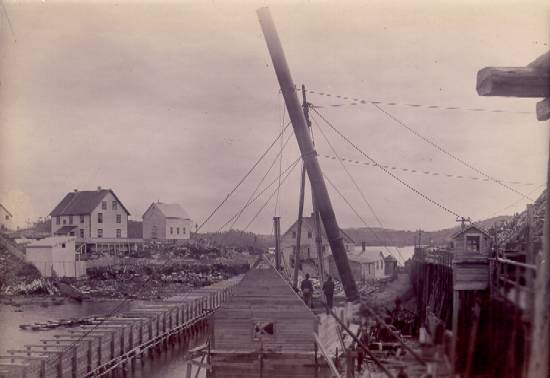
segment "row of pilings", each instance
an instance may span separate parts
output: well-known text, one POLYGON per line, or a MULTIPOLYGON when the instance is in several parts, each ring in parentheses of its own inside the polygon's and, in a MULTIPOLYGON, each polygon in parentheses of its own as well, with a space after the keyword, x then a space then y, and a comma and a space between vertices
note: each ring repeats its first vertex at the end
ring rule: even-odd
POLYGON ((430 337, 430 341, 439 346, 456 373, 464 377, 476 376, 514 378, 526 376, 527 362, 529 354, 530 321, 521 308, 506 297, 489 290, 453 290, 453 270, 452 263, 445 264, 413 260, 410 271, 410 277, 417 301, 417 314, 419 327, 425 329, 430 337), (456 329, 453 334, 453 306, 458 304, 456 314, 456 329))

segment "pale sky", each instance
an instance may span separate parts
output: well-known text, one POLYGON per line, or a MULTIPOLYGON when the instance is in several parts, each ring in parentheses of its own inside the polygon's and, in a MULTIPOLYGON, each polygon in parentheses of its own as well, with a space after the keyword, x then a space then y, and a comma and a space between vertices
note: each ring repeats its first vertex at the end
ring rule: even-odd
MULTIPOLYGON (((486 66, 525 66, 549 49, 549 7, 546 2, 506 1, 428 1, 418 2, 358 1, 138 2, 6 2, 1 19, 0 199, 22 225, 25 219, 46 216, 68 191, 111 187, 131 213, 131 218, 139 220, 151 201, 180 202, 199 224, 238 182, 281 129, 282 99, 255 11, 258 7, 269 4, 296 84, 321 92, 378 101, 507 110, 511 113, 452 111, 392 106, 382 108, 449 151, 498 179, 538 184, 512 186, 517 190, 538 197, 544 184, 548 149, 547 124, 535 121, 535 99, 478 97, 475 89, 477 71, 486 66)), ((346 101, 309 93, 308 98, 331 122, 378 162, 403 168, 480 177, 475 173, 404 130, 371 105, 326 107, 346 101)), ((456 218, 425 201, 375 167, 347 165, 386 228, 433 230, 453 226, 456 218)), ((429 176, 398 171, 391 171, 422 192, 456 212, 476 220, 523 210, 527 200, 492 182, 429 176)), ((279 144, 203 229, 215 231, 242 206, 273 159, 279 144)), ((322 169, 371 227, 379 225, 337 162, 319 156, 322 169)), ((281 189, 279 213, 284 230, 297 215, 299 173, 297 168, 281 189)), ((365 226, 331 188, 329 190, 341 228, 365 226)), ((273 200, 250 227, 251 232, 271 233, 275 204, 273 200)), ((325 131, 342 158, 367 161, 326 127, 325 131)), ((265 194, 243 214, 236 227, 243 229, 267 198, 265 194)), ((283 154, 282 169, 299 156, 296 141, 292 139, 283 154)), ((314 130, 319 155, 333 155, 318 130, 314 130)), ((270 182, 280 170, 278 162, 266 182, 270 182)), ((306 214, 311 211, 309 192, 306 198, 306 214)))

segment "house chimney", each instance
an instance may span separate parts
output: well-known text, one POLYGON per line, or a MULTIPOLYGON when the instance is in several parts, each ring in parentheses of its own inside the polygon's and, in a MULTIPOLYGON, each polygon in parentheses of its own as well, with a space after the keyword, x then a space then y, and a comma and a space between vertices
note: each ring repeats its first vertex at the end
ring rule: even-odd
POLYGON ((99 191, 103 189, 102 188, 101 186, 97 186, 97 190, 99 191))
POLYGON ((366 243, 367 242, 363 241, 361 243, 362 252, 365 252, 366 250, 366 243))

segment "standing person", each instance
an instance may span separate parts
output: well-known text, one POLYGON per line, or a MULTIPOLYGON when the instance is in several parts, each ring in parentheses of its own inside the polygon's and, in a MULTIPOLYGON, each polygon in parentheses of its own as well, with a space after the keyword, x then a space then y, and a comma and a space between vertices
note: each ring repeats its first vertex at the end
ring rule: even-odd
POLYGON ((334 284, 334 281, 333 281, 331 276, 329 274, 326 281, 323 285, 323 289, 322 287, 326 300, 327 311, 327 315, 332 308, 333 306, 334 284))
POLYGON ((312 301, 313 287, 312 283, 309 278, 310 278, 309 274, 305 274, 305 278, 301 283, 300 288, 302 292, 304 301, 308 307, 312 307, 312 301))

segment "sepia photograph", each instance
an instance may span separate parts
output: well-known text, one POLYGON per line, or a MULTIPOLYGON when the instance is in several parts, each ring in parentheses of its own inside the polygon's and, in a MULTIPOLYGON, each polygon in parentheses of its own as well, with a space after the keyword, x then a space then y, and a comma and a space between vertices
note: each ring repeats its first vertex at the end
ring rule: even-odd
POLYGON ((550 2, 539 0, 0 0, 0 378, 550 378, 550 204, 546 196, 550 179, 550 2))

